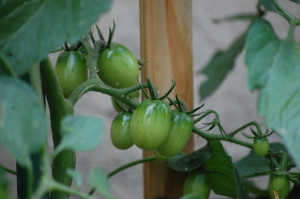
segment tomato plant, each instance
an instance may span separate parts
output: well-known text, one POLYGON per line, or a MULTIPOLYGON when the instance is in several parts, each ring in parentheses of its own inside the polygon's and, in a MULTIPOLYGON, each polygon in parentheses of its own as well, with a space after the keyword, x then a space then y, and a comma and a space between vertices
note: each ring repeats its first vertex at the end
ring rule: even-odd
POLYGON ((196 171, 189 173, 187 177, 184 182, 183 193, 185 195, 191 194, 198 195, 198 197, 205 199, 208 199, 210 194, 210 190, 211 190, 210 186, 208 182, 207 176, 205 174, 201 174, 199 171, 196 171))
POLYGON ((151 150, 155 149, 161 145, 168 137, 171 124, 171 118, 172 114, 168 104, 165 102, 160 100, 156 100, 146 99, 137 107, 133 114, 130 125, 131 136, 135 145, 145 150, 151 150))
POLYGON ((69 97, 72 92, 81 84, 87 80, 88 70, 87 72, 86 60, 84 56, 84 55, 79 52, 75 51, 68 51, 61 53, 58 58, 56 63, 55 70, 56 73, 65 97, 69 97))
POLYGON ((111 129, 110 131, 111 135, 111 139, 114 146, 120 149, 126 149, 130 148, 133 144, 130 131, 130 125, 132 114, 133 113, 128 113, 125 112, 121 113, 115 117, 111 125, 111 129))
MULTIPOLYGON (((155 47, 146 53, 163 52, 160 59, 150 60, 145 71, 150 77, 146 77, 147 82, 139 82, 139 66, 143 61, 138 60, 127 47, 114 41, 115 23, 109 30, 109 37, 105 39, 100 28, 92 25, 100 15, 109 9, 111 1, 95 0, 90 4, 77 1, 40 1, 1 1, 0 16, 1 31, 0 44, 0 148, 8 152, 17 168, 2 158, 0 162, 0 199, 11 199, 9 185, 6 173, 15 175, 17 180, 16 192, 18 198, 31 199, 68 199, 71 195, 79 198, 92 199, 94 191, 109 199, 114 199, 117 188, 111 189, 107 179, 130 167, 152 161, 158 161, 145 166, 163 165, 163 171, 158 167, 147 170, 146 182, 162 178, 161 182, 168 186, 154 190, 162 191, 156 197, 163 197, 166 192, 184 190, 182 199, 193 198, 208 198, 212 189, 213 194, 241 199, 258 198, 299 198, 300 171, 299 138, 299 98, 300 50, 296 32, 300 22, 300 18, 289 11, 289 7, 276 0, 259 0, 254 14, 241 14, 217 21, 246 20, 250 21, 249 25, 241 35, 231 43, 228 49, 218 51, 200 72, 208 77, 200 89, 202 99, 210 95, 224 79, 228 72, 232 70, 236 58, 244 48, 248 79, 248 88, 259 91, 258 110, 265 122, 251 121, 229 132, 217 111, 211 108, 199 111, 205 104, 191 111, 187 111, 186 96, 178 97, 194 88, 180 85, 174 91, 176 79, 172 81, 170 89, 160 96, 158 89, 162 85, 154 85, 151 79, 167 81, 167 77, 178 77, 182 74, 189 74, 180 58, 190 54, 189 44, 191 39, 185 28, 186 23, 173 23, 183 14, 188 17, 185 11, 178 15, 177 3, 159 4, 169 9, 154 9, 152 14, 158 11, 166 11, 167 22, 162 23, 168 33, 145 42, 144 35, 149 36, 152 31, 141 35, 142 43, 155 47), (79 99, 89 92, 94 92, 111 98, 122 107, 118 116, 112 121, 111 132, 112 145, 120 149, 127 149, 134 145, 141 149, 151 151, 144 153, 147 157, 129 162, 106 172, 99 168, 92 169, 87 176, 76 170, 76 152, 84 152, 96 149, 100 141, 105 138, 104 127, 105 123, 98 117, 81 115, 76 107, 79 99), (269 21, 269 17, 264 16, 270 12, 276 13, 288 22, 289 29, 285 38, 279 37, 269 21), (224 142, 248 149, 249 153, 236 162, 223 146, 224 142), (195 151, 188 153, 182 152, 192 132, 200 143, 195 151), (268 190, 262 190, 252 177, 270 175, 268 190), (177 74, 170 74, 169 68, 161 70, 155 66, 167 64, 174 65, 177 74), (268 129, 279 135, 280 143, 272 142, 268 129), (140 101, 136 100, 138 92, 143 92, 146 99, 140 101), (83 181, 91 187, 90 192, 85 192, 82 186, 83 181), (188 175, 182 188, 178 180, 186 174, 188 175), (152 173, 158 171, 163 173, 152 178, 152 173), (160 49, 157 44, 163 44, 166 49, 160 49), (48 146, 48 138, 52 138, 53 143, 48 146), (254 141, 245 140, 240 133, 254 141), (76 44, 76 48, 67 48, 72 44, 76 44), (57 52, 61 52, 53 65, 57 52), (155 73, 147 71, 151 66, 155 73), (171 167, 175 172, 169 170, 164 167, 171 167), (177 26, 183 24, 184 28, 177 26)), ((156 34, 165 29, 157 30, 155 18, 140 17, 148 24, 141 23, 143 27, 151 27, 156 34)), ((95 111, 99 111, 99 107, 102 103, 89 104, 95 111)), ((110 153, 109 147, 105 146, 99 156, 110 153)), ((296 9, 300 0, 291 0, 296 9)), ((128 158, 127 151, 122 151, 123 158, 128 158)), ((236 108, 231 111, 233 115, 240 109, 236 108)), ((149 12, 140 11, 142 16, 149 12)), ((104 157, 112 158, 111 153, 104 157)), ((153 183, 158 187, 158 180, 153 183)), ((133 146, 131 150, 139 150, 133 146)))
POLYGON ((287 198, 288 195, 290 191, 290 182, 288 178, 286 176, 282 175, 270 175, 268 186, 268 190, 271 198, 273 199, 280 198, 278 199, 283 199, 287 198))
POLYGON ((137 83, 139 72, 139 68, 137 60, 133 54, 129 49, 122 45, 117 43, 112 42, 109 47, 101 51, 99 55, 98 62, 97 66, 99 71, 98 74, 101 79, 108 85, 115 88, 123 88, 138 84, 137 83))

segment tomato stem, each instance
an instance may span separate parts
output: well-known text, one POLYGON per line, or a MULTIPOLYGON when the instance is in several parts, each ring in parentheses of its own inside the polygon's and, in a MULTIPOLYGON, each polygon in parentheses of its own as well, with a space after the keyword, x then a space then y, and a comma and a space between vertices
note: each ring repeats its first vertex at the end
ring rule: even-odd
MULTIPOLYGON (((240 140, 237 139, 230 136, 216 135, 207 133, 195 127, 194 126, 193 131, 194 133, 202 137, 207 140, 221 140, 230 142, 238 144, 242 146, 244 146, 252 149, 253 147, 253 145, 247 142, 240 140)), ((227 134, 230 135, 230 134, 231 133, 227 134)))
POLYGON ((202 113, 201 112, 201 116, 194 120, 194 124, 198 123, 200 121, 206 117, 211 114, 214 114, 215 116, 215 118, 219 119, 219 116, 217 112, 213 110, 208 110, 206 111, 202 113))
POLYGON ((174 80, 172 80, 172 83, 170 88, 163 96, 158 99, 163 100, 167 97, 168 97, 168 96, 172 91, 175 87, 176 83, 176 81, 174 80))
MULTIPOLYGON (((46 95, 49 106, 51 123, 52 135, 55 149, 59 145, 61 138, 59 133, 60 127, 60 122, 66 115, 73 114, 73 105, 66 100, 65 100, 58 80, 50 61, 48 57, 47 59, 42 60, 41 65, 41 69, 42 85, 46 95)), ((75 162, 76 156, 74 151, 64 150, 53 160, 52 167, 53 176, 55 180, 63 184, 70 186, 72 181, 72 179, 67 175, 66 170, 68 168, 75 168, 75 162)), ((52 193, 51 198, 60 199, 65 199, 69 196, 55 193, 52 193)))
POLYGON ((261 134, 261 130, 260 126, 259 125, 256 121, 251 121, 253 122, 250 122, 242 126, 228 134, 228 136, 232 137, 236 135, 236 134, 240 132, 246 128, 250 127, 251 126, 255 126, 257 130, 257 132, 260 132, 259 134, 261 134))
POLYGON ((17 175, 17 172, 14 170, 8 168, 2 165, 0 165, 0 169, 8 173, 13 175, 17 175))

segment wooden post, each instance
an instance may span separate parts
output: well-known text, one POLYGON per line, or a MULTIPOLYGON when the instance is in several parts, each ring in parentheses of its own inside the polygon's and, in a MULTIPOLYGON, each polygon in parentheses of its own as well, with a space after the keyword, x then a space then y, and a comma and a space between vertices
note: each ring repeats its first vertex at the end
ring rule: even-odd
MULTIPOLYGON (((177 93, 181 99, 185 101, 189 109, 193 109, 193 72, 192 49, 192 0, 140 0, 140 22, 141 44, 141 55, 143 60, 149 61, 142 69, 142 78, 145 82, 145 77, 149 76, 162 94, 169 89, 172 79, 176 80, 176 84, 175 91, 169 96, 173 98, 177 93)), ((182 183, 184 179, 184 174, 176 172, 167 167, 166 163, 162 161, 156 161, 144 164, 144 199, 155 199, 158 197, 163 197, 169 199, 178 199, 182 194, 182 183)), ((194 150, 193 137, 192 136, 184 152, 190 152, 194 150)), ((144 158, 154 154, 148 151, 144 151, 144 158)))

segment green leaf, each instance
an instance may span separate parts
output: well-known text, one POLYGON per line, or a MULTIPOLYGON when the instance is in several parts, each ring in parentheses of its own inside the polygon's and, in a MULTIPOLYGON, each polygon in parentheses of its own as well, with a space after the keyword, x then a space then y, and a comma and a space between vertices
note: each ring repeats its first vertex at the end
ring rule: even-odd
POLYGON ((295 3, 300 4, 300 0, 289 0, 295 3))
POLYGON ((42 104, 31 87, 26 83, 17 79, 1 76, 0 77, 0 86, 1 90, 0 95, 0 141, 6 149, 17 161, 21 166, 26 166, 30 165, 30 154, 38 151, 47 141, 47 122, 45 112, 42 104))
POLYGON ((57 48, 65 42, 75 43, 85 34, 92 24, 96 22, 99 16, 110 9, 111 0, 91 0, 87 1, 77 0, 45 0, 43 1, 37 0, 20 1, 2 1, 0 9, 0 25, 1 29, 0 36, 0 54, 19 76, 27 72, 31 65, 46 57, 49 52, 57 48))
POLYGON ((246 199, 249 198, 248 192, 246 190, 240 178, 238 173, 234 167, 230 156, 228 156, 224 149, 222 145, 219 141, 212 141, 211 143, 214 148, 214 153, 211 158, 206 161, 205 166, 205 171, 208 172, 208 179, 209 183, 216 194, 234 197, 242 199, 246 199))
POLYGON ((235 176, 236 186, 237 198, 240 199, 250 199, 249 192, 250 191, 248 191, 243 179, 240 176, 236 168, 234 168, 234 172, 235 176))
POLYGON ((89 182, 90 184, 97 192, 102 194, 107 197, 111 199, 115 197, 111 194, 110 187, 108 182, 108 178, 106 174, 102 169, 98 168, 95 168, 90 172, 89 177, 89 182))
POLYGON ((208 63, 200 73, 204 74, 207 76, 207 80, 200 85, 200 97, 203 99, 211 95, 220 85, 225 78, 228 73, 233 69, 235 60, 240 53, 243 49, 246 36, 246 33, 243 33, 233 42, 227 50, 223 51, 220 50, 215 53, 208 63))
POLYGON ((66 149, 77 151, 89 151, 95 149, 98 145, 103 136, 103 121, 98 118, 90 116, 70 115, 63 118, 61 124, 60 133, 62 137, 61 143, 59 145, 56 150, 59 151, 66 149))
POLYGON ((284 140, 287 148, 291 155, 295 160, 296 164, 300 167, 300 158, 299 154, 300 148, 299 144, 300 140, 300 80, 299 76, 300 72, 300 47, 296 42, 290 39, 280 40, 275 34, 270 24, 265 19, 258 19, 253 24, 248 33, 246 48, 246 66, 247 64, 249 86, 251 90, 256 89, 260 89, 258 105, 259 114, 263 117, 268 128, 274 129, 284 140))
POLYGON ((198 168, 204 164, 212 155, 213 151, 213 147, 211 147, 207 145, 208 146, 206 146, 191 153, 187 155, 181 154, 171 158, 168 160, 167 161, 168 165, 174 170, 182 172, 190 172, 190 171, 198 168))
POLYGON ((268 174, 265 172, 269 170, 269 168, 264 158, 263 158, 259 156, 253 151, 252 150, 249 154, 235 163, 235 167, 236 167, 239 173, 242 177, 248 177, 261 175, 268 174))
POLYGON ((67 168, 67 173, 75 182, 78 187, 81 187, 82 185, 82 177, 81 173, 76 170, 69 168, 68 170, 67 168))
POLYGON ((270 146, 270 150, 273 152, 278 152, 283 151, 287 152, 286 147, 285 148, 284 144, 280 143, 271 143, 270 146))
POLYGON ((274 0, 259 0, 259 3, 265 7, 266 9, 267 10, 275 12, 280 12, 275 3, 274 0))

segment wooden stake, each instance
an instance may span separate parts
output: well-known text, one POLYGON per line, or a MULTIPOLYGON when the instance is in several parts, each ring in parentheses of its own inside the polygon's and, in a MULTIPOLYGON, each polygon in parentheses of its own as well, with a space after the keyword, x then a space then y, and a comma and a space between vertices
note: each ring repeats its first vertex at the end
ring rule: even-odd
MULTIPOLYGON (((193 109, 193 72, 192 49, 192 0, 140 0, 140 22, 141 44, 141 53, 142 59, 149 61, 146 65, 142 67, 142 78, 144 82, 147 75, 152 79, 154 84, 162 94, 168 90, 171 84, 172 79, 176 80, 176 85, 175 90, 171 93, 170 97, 174 99, 176 93, 186 103, 189 109, 193 109)), ((184 178, 184 174, 176 172, 167 167, 166 163, 162 161, 156 161, 144 164, 144 199, 154 199, 158 197, 162 197, 170 199, 178 199, 182 194, 182 185, 184 178)), ((194 149, 193 138, 192 136, 184 152, 192 152, 194 149)), ((144 151, 144 158, 153 155, 152 152, 144 151)))

